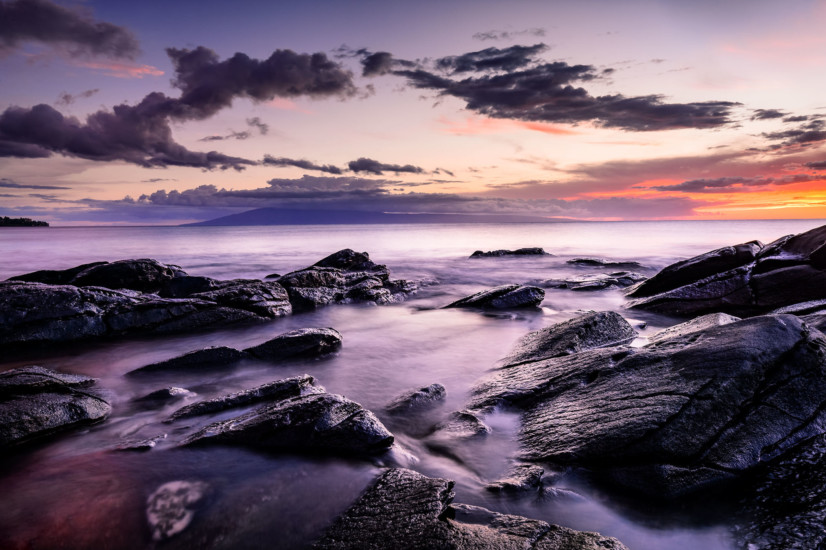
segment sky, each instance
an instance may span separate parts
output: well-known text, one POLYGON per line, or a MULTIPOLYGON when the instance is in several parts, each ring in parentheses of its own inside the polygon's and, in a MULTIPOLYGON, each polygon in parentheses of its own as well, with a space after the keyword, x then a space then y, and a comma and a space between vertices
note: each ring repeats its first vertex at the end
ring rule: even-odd
POLYGON ((0 215, 41 219, 56 225, 135 225, 188 223, 262 207, 310 210, 464 214, 516 214, 553 219, 601 220, 826 218, 826 1, 698 0, 460 1, 314 0, 269 2, 189 0, 139 2, 0 0, 0 215))

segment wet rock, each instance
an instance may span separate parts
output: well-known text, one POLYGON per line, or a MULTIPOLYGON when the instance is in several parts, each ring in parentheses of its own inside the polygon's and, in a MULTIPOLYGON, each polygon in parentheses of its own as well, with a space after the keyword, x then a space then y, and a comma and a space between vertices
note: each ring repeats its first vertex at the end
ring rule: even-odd
POLYGON ((567 261, 566 263, 572 265, 588 267, 600 267, 623 268, 627 268, 638 269, 644 266, 636 261, 613 261, 600 258, 586 257, 588 258, 575 258, 567 261))
POLYGON ((486 436, 491 432, 491 428, 485 424, 477 414, 471 411, 464 410, 451 413, 446 420, 438 424, 434 431, 434 435, 430 440, 441 439, 445 439, 450 441, 475 439, 486 436))
POLYGON ((29 273, 8 278, 9 281, 37 282, 42 283, 56 285, 63 285, 68 284, 73 280, 76 275, 89 268, 105 264, 108 262, 94 262, 92 263, 84 264, 65 270, 42 270, 29 273))
POLYGON ((545 471, 541 466, 528 464, 518 464, 509 470, 504 478, 488 485, 484 488, 490 492, 497 493, 513 493, 536 492, 542 488, 542 477, 545 471))
POLYGON ((146 408, 155 408, 187 398, 193 398, 196 394, 184 388, 174 387, 167 387, 152 392, 133 401, 146 408))
POLYGON ((219 412, 235 408, 247 406, 263 402, 278 401, 291 397, 325 392, 324 388, 316 384, 314 377, 307 375, 279 380, 258 386, 258 387, 191 404, 175 411, 166 422, 171 422, 179 419, 219 412))
POLYGON ((502 405, 522 410, 521 457, 527 460, 586 467, 606 474, 612 481, 647 494, 666 498, 684 495, 752 473, 826 428, 826 337, 791 315, 757 317, 668 338, 638 349, 620 347, 585 351, 568 356, 526 363, 501 369, 474 386, 468 408, 479 413, 502 405))
POLYGON ((147 499, 146 515, 153 540, 157 542, 166 540, 178 534, 188 527, 192 521, 196 512, 196 507, 207 495, 210 488, 207 483, 199 481, 173 481, 164 484, 157 488, 147 499))
POLYGON ((452 481, 436 478, 429 478, 407 469, 390 469, 381 475, 375 483, 341 516, 327 530, 313 548, 320 549, 346 549, 427 548, 472 550, 493 549, 525 549, 620 550, 625 548, 620 542, 594 533, 579 532, 518 516, 500 514, 478 507, 451 503, 454 497, 452 481))
POLYGON ((372 413, 354 402, 335 394, 320 393, 288 398, 229 420, 213 423, 200 430, 185 440, 184 445, 220 444, 239 445, 265 450, 310 451, 349 455, 366 455, 384 453, 393 443, 393 436, 372 413))
POLYGON ((495 287, 472 295, 449 304, 444 308, 474 308, 489 309, 536 308, 544 300, 545 292, 541 288, 516 284, 495 287))
POLYGON ((137 441, 131 441, 120 444, 116 449, 117 451, 134 452, 145 452, 154 449, 159 441, 167 438, 167 434, 162 434, 151 438, 137 441))
POLYGON ((530 247, 526 248, 522 248, 514 250, 504 250, 504 249, 482 252, 484 251, 478 250, 471 254, 470 258, 494 257, 513 256, 538 255, 545 255, 549 256, 552 254, 545 252, 543 248, 535 247, 530 247))
POLYGON ((428 386, 408 391, 394 398, 385 408, 388 413, 396 415, 400 415, 419 412, 419 411, 437 406, 446 398, 447 393, 445 387, 437 382, 428 386))
POLYGON ((92 394, 88 388, 94 384, 94 379, 79 375, 63 374, 33 365, 0 373, 0 449, 5 449, 57 432, 101 421, 107 417, 111 411, 109 403, 99 396, 92 394))
POLYGON ((543 287, 550 288, 567 289, 577 291, 590 291, 603 290, 613 288, 628 287, 645 280, 646 277, 638 273, 624 271, 607 274, 598 273, 590 275, 578 276, 562 279, 548 279, 540 283, 543 287))
POLYGON ((531 332, 518 341, 514 348, 501 362, 504 367, 530 361, 536 361, 580 352, 584 350, 628 343, 636 337, 637 333, 623 317, 614 312, 593 312, 578 316, 570 320, 531 332))
POLYGON ((379 304, 388 304, 396 302, 417 290, 416 284, 406 281, 391 281, 389 271, 386 266, 374 263, 366 252, 360 253, 345 248, 304 269, 292 272, 282 276, 276 280, 286 289, 293 308, 297 311, 304 311, 334 303, 352 303, 365 302, 379 304))
POLYGON ((276 318, 291 314, 292 309, 287 292, 282 286, 275 282, 271 282, 237 279, 239 280, 222 281, 210 290, 189 295, 192 298, 216 303, 224 307, 248 311, 265 318, 276 318))
POLYGON ((190 352, 174 358, 144 366, 126 373, 131 376, 155 373, 184 372, 196 372, 202 370, 230 366, 250 356, 245 352, 225 346, 207 348, 190 352))
POLYGON ((165 281, 159 293, 161 297, 184 298, 196 294, 210 291, 220 286, 222 282, 208 277, 184 275, 176 277, 165 281))
POLYGON ((331 353, 339 349, 342 344, 342 335, 333 328, 303 328, 283 333, 264 343, 244 350, 244 353, 263 360, 272 361, 280 361, 285 359, 315 357, 331 353))
POLYGON ((658 342, 662 340, 684 336, 714 327, 729 324, 741 320, 740 318, 723 313, 713 313, 698 317, 689 321, 685 322, 669 327, 649 336, 649 342, 658 342))

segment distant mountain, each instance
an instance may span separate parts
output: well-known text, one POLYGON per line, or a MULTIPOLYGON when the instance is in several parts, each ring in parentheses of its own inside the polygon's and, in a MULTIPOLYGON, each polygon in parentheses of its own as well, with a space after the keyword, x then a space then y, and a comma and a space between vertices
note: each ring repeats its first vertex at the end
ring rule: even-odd
POLYGON ((318 210, 297 210, 274 208, 261 208, 230 215, 202 222, 182 224, 188 226, 242 226, 265 225, 325 225, 348 224, 394 224, 427 223, 533 223, 560 221, 574 221, 564 219, 514 215, 433 214, 397 214, 373 212, 335 210, 326 211, 318 210))

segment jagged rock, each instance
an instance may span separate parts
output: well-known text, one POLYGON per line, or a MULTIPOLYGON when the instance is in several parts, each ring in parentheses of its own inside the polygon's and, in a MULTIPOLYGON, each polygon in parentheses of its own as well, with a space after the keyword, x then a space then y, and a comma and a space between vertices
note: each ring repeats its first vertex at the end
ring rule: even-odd
POLYGON ((533 286, 528 286, 516 284, 495 287, 472 295, 449 304, 444 308, 471 308, 494 309, 509 309, 513 308, 538 307, 544 298, 545 294, 543 289, 533 286))
POLYGON ((397 548, 480 550, 486 549, 589 550, 621 550, 626 548, 619 541, 593 533, 579 532, 523 517, 496 513, 479 507, 451 503, 454 497, 452 481, 436 478, 429 478, 407 469, 390 469, 381 475, 373 485, 342 515, 328 529, 313 548, 320 549, 356 549, 363 550, 397 548))
POLYGON ((588 291, 603 290, 611 288, 624 287, 628 287, 645 280, 646 277, 637 273, 624 271, 607 274, 600 273, 589 275, 578 276, 562 279, 551 279, 545 280, 540 283, 543 287, 550 288, 567 289, 577 291, 588 291))
POLYGON ((538 492, 542 487, 542 477, 545 471, 541 466, 529 464, 518 464, 511 468, 506 475, 506 477, 486 486, 486 490, 495 493, 507 493, 538 492))
POLYGON ((394 398, 385 408, 388 413, 396 415, 414 413, 435 406, 444 400, 446 396, 446 391, 445 386, 435 383, 428 386, 408 391, 394 398))
POLYGON ((245 352, 225 346, 207 348, 190 352, 174 358, 144 366, 126 373, 131 376, 154 373, 181 372, 195 372, 206 369, 229 366, 249 357, 245 352))
POLYGON ((656 342, 667 339, 684 336, 714 327, 732 323, 741 320, 740 318, 723 313, 712 313, 672 326, 657 332, 649 337, 649 342, 656 342))
POLYGON ((315 379, 308 375, 279 380, 258 386, 258 387, 207 400, 202 401, 188 405, 174 412, 166 422, 171 422, 179 419, 219 412, 231 409, 269 401, 279 401, 291 397, 325 392, 324 388, 316 383, 315 379))
POLYGON ((0 449, 5 449, 60 431, 101 421, 107 417, 111 410, 109 402, 85 389, 94 384, 95 380, 85 376, 59 373, 37 366, 30 366, 0 373, 0 449))
POLYGON ((522 459, 585 467, 607 475, 616 482, 658 497, 680 496, 750 473, 826 429, 826 336, 812 330, 794 315, 757 317, 660 340, 642 348, 614 348, 590 350, 563 357, 519 364, 498 370, 473 388, 468 408, 477 415, 503 405, 522 410, 522 459))
POLYGON ((29 273, 8 278, 9 281, 36 282, 48 284, 59 285, 70 284, 76 275, 89 268, 108 263, 100 261, 81 265, 65 270, 42 270, 29 273))
POLYGON ((189 297, 216 303, 221 306, 248 311, 265 318, 274 318, 292 314, 292 309, 287 292, 282 286, 275 282, 271 282, 237 279, 239 280, 220 281, 212 290, 190 294, 189 297))
POLYGON ((372 413, 354 402, 335 394, 319 393, 289 398, 247 413, 235 418, 210 424, 185 440, 184 445, 220 444, 241 445, 263 450, 318 451, 350 455, 378 454, 387 450, 393 442, 393 436, 372 413))
POLYGON ((567 261, 566 264, 589 267, 601 267, 624 268, 633 268, 638 269, 644 266, 636 261, 612 261, 601 258, 586 257, 588 258, 575 258, 567 261))
POLYGON ((567 321, 528 333, 517 342, 513 349, 501 362, 504 367, 530 361, 536 361, 580 352, 584 350, 628 343, 636 337, 637 333, 623 317, 614 312, 594 312, 581 315, 567 321))
POLYGON ((153 540, 157 542, 163 541, 183 531, 191 522, 195 514, 193 507, 203 500, 207 495, 210 489, 209 484, 199 481, 172 481, 164 484, 159 487, 148 497, 147 502, 146 514, 153 540))
POLYGON ((151 259, 136 259, 111 262, 97 262, 59 271, 40 271, 9 278, 13 280, 54 284, 68 284, 80 287, 96 286, 115 290, 120 289, 128 289, 143 292, 158 292, 164 287, 165 283, 177 277, 187 275, 180 267, 161 263, 151 259))
POLYGON ((304 269, 292 272, 281 276, 276 281, 286 289, 293 308, 297 311, 308 310, 333 303, 345 303, 366 302, 378 304, 389 304, 400 300, 417 289, 416 285, 407 281, 391 281, 388 267, 371 262, 367 253, 357 253, 350 249, 345 249, 331 255, 304 269))
POLYGON ((483 252, 484 251, 478 250, 471 254, 470 258, 493 257, 513 256, 536 255, 544 255, 551 256, 551 254, 545 252, 543 248, 535 247, 530 247, 526 248, 522 248, 514 250, 507 250, 503 249, 483 252))
POLYGON ((342 335, 333 328, 305 328, 291 331, 281 334, 270 340, 257 346, 248 348, 243 352, 259 359, 270 361, 278 361, 290 358, 315 357, 334 352, 342 346, 342 335))

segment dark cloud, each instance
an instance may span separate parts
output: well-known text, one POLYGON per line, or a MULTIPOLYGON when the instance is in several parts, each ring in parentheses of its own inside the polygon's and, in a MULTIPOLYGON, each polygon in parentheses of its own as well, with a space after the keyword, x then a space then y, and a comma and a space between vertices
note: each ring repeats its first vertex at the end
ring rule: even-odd
POLYGON ((509 40, 521 36, 527 36, 544 37, 546 33, 545 28, 531 28, 523 30, 511 31, 493 30, 475 33, 473 36, 474 39, 482 41, 495 40, 509 40))
POLYGON ((330 165, 320 165, 307 160, 299 159, 292 159, 280 157, 277 158, 266 154, 261 163, 263 165, 281 167, 296 167, 309 170, 319 171, 332 174, 342 174, 342 170, 336 166, 330 165))
POLYGON ((246 119, 246 123, 252 128, 258 129, 260 135, 264 135, 268 134, 269 130, 269 125, 261 121, 260 117, 254 117, 246 119))
POLYGON ((385 172, 404 173, 424 173, 423 169, 417 166, 411 165, 399 165, 382 163, 378 161, 368 158, 362 157, 354 161, 348 162, 348 168, 355 173, 365 172, 377 175, 381 175, 385 172))
POLYGON ((780 144, 771 147, 774 148, 794 146, 805 147, 818 142, 826 141, 826 123, 820 119, 814 119, 794 129, 776 132, 762 133, 764 138, 774 141, 781 141, 780 144))
POLYGON ((437 59, 435 64, 438 69, 454 74, 467 72, 502 71, 513 71, 534 63, 536 55, 548 49, 547 45, 539 43, 532 46, 524 46, 516 45, 501 49, 493 47, 457 56, 450 56, 437 59))
POLYGON ((25 189, 48 190, 66 190, 70 189, 69 187, 45 185, 20 184, 10 179, 6 178, 0 178, 0 188, 25 189))
POLYGON ((235 132, 237 131, 232 131, 226 135, 215 135, 207 136, 198 140, 198 141, 203 142, 208 142, 230 140, 245 140, 251 137, 251 133, 247 131, 235 132))
POLYGON ((755 187, 764 187, 772 185, 781 186, 804 182, 822 180, 822 177, 800 174, 777 177, 727 177, 689 180, 678 184, 651 187, 653 190, 706 193, 742 191, 747 191, 755 187))
POLYGON ((751 118, 751 120, 764 120, 781 118, 787 115, 788 113, 775 109, 755 109, 751 118))
POLYGON ((362 73, 364 77, 378 76, 386 74, 392 70, 394 64, 392 54, 384 51, 367 54, 362 60, 363 71, 362 73))
POLYGON ((63 92, 59 95, 58 99, 55 103, 56 105, 67 106, 74 103, 76 100, 88 98, 94 95, 100 91, 97 88, 84 91, 77 94, 71 94, 67 92, 63 92))
POLYGON ((804 122, 810 119, 807 115, 798 115, 796 116, 790 116, 786 117, 781 120, 785 123, 802 122, 804 122))
MULTIPOLYGON (((40 104, 28 109, 12 106, 0 114, 0 156, 35 158, 49 156, 54 153, 98 161, 120 160, 146 167, 187 166, 211 170, 216 168, 241 170, 256 162, 215 152, 194 152, 175 142, 172 136, 171 122, 204 119, 231 105, 235 98, 247 98, 257 101, 304 95, 314 98, 334 96, 345 97, 353 94, 352 74, 328 59, 324 53, 298 54, 289 50, 277 50, 267 60, 259 61, 240 53, 222 62, 213 51, 200 47, 193 50, 167 49, 177 71, 173 84, 182 90, 180 98, 173 98, 159 92, 149 93, 137 105, 120 104, 110 110, 100 110, 88 116, 84 123, 73 117, 66 117, 48 105, 40 104)), ((260 119, 254 126, 260 129, 260 119)), ((234 133, 236 138, 245 133, 234 133)))
POLYGON ((141 180, 142 183, 155 183, 167 181, 177 181, 177 179, 171 178, 149 178, 151 179, 141 180))
POLYGON ((817 170, 822 170, 826 169, 826 161, 817 161, 815 162, 809 162, 804 164, 806 167, 811 168, 817 170))
POLYGON ((88 55, 127 59, 134 59, 140 52, 137 39, 129 30, 111 23, 95 20, 85 9, 64 7, 47 0, 14 0, 9 2, 0 2, 0 55, 7 54, 28 42, 37 42, 61 49, 70 55, 83 56, 88 55))

